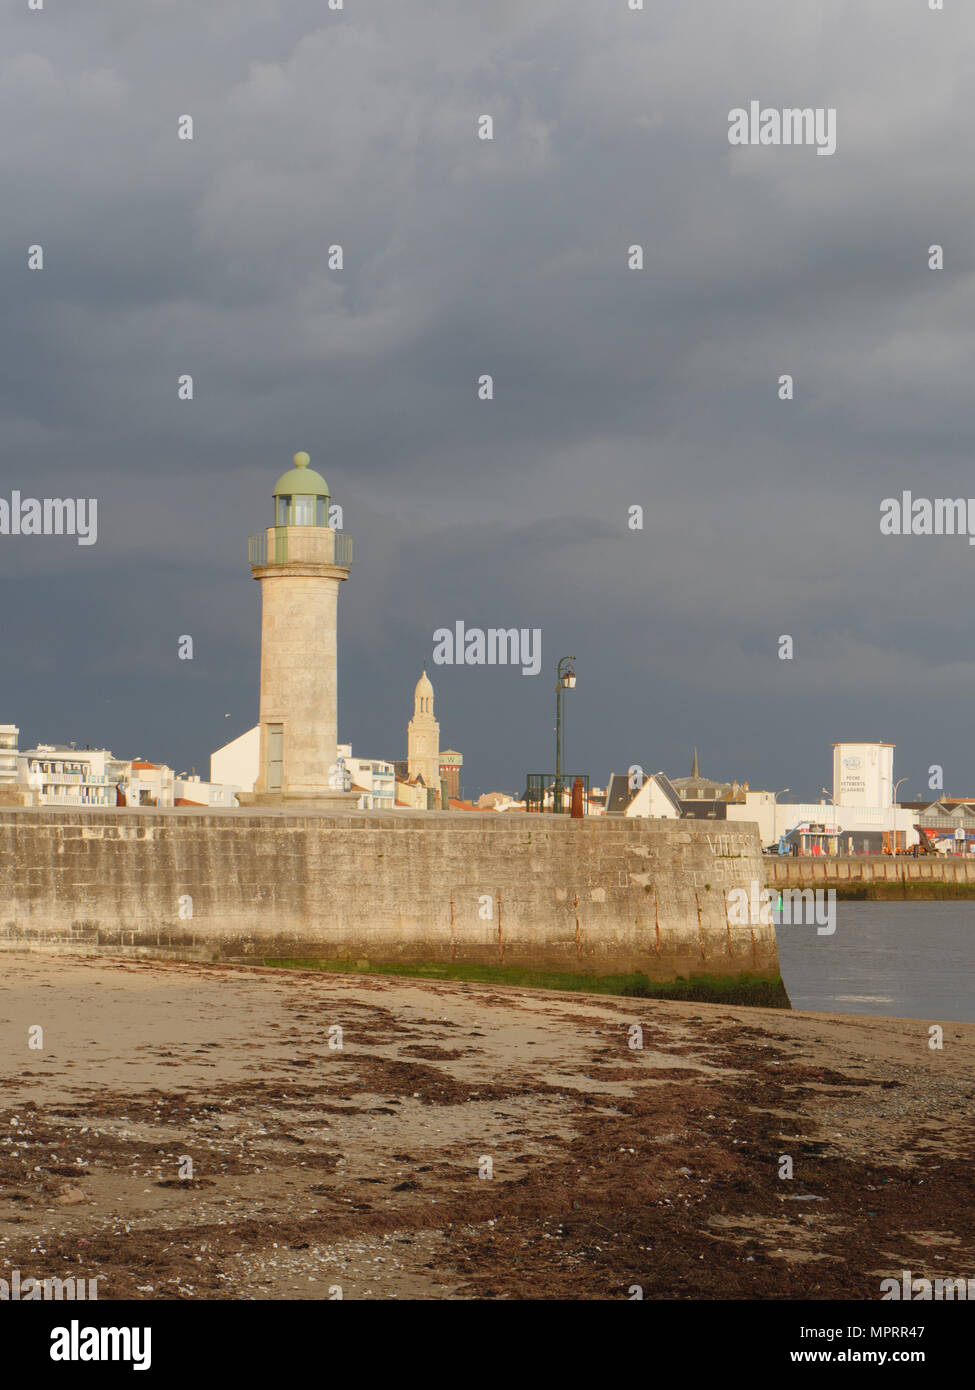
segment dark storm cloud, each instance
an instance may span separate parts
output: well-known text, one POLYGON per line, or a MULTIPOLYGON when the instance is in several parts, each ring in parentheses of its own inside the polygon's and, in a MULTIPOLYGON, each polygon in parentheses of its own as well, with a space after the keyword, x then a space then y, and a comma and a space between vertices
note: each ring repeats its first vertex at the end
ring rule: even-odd
POLYGON ((975 785, 967 728, 973 550, 962 540, 881 538, 878 503, 906 487, 927 496, 971 493, 972 161, 964 54, 975 33, 967 10, 935 14, 908 0, 652 4, 643 12, 566 0, 468 5, 351 0, 336 14, 317 0, 108 1, 11 17, 0 79, 5 324, 0 371, 4 443, 0 490, 100 498, 98 546, 2 539, 8 650, 0 718, 21 723, 28 739, 69 737, 196 767, 256 716, 258 601, 243 540, 266 523, 272 481, 302 446, 327 476, 357 544, 357 563, 341 597, 340 732, 363 754, 402 756, 416 670, 442 624, 542 627, 543 675, 465 667, 433 671, 444 743, 466 752, 468 791, 521 784, 552 761, 552 667, 565 651, 577 655, 580 677, 567 714, 567 757, 598 780, 634 760, 678 772, 697 742, 708 772, 812 793, 827 777, 830 740, 874 735, 896 741, 901 774, 943 761, 953 784, 975 785), (727 112, 750 102, 837 107, 838 152, 728 146, 727 112), (797 379, 797 400, 780 403, 775 382, 786 371, 797 379), (195 663, 176 662, 181 633, 196 636, 195 663), (473 138, 479 114, 494 116, 494 143, 473 138), (176 378, 193 373, 196 400, 176 401, 176 378), (776 660, 779 633, 796 638, 796 661, 776 660), (26 246, 40 242, 46 270, 27 273, 26 246), (495 401, 475 400, 480 373, 495 376, 495 401), (926 269, 932 242, 945 244, 946 271, 926 269), (630 244, 645 246, 646 269, 625 269, 630 244), (346 250, 341 275, 325 266, 330 243, 346 250), (645 506, 645 530, 627 530, 627 507, 645 506), (193 143, 175 139, 182 113, 195 120, 193 143))

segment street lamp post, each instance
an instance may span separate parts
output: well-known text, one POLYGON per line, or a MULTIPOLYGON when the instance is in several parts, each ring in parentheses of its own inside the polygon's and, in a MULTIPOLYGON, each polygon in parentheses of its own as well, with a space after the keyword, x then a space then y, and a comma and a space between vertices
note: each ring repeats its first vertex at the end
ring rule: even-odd
POLYGON ((892 796, 892 853, 896 857, 897 845, 897 838, 896 815, 897 804, 896 800, 897 792, 897 788, 905 781, 910 779, 905 777, 898 780, 894 786, 892 796))
POLYGON ((562 764, 562 695, 564 689, 573 689, 577 683, 575 673, 570 664, 576 657, 562 657, 557 664, 556 707, 556 770, 553 803, 553 811, 562 812, 562 788, 561 784, 562 764))
POLYGON ((838 825, 836 815, 836 805, 834 797, 829 794, 825 788, 821 788, 821 792, 829 799, 834 811, 833 822, 834 820, 833 834, 832 838, 837 842, 837 851, 838 849, 838 825))
POLYGON ((777 840, 777 817, 776 812, 777 796, 789 792, 790 788, 786 787, 772 794, 772 804, 773 808, 772 825, 772 841, 777 840))

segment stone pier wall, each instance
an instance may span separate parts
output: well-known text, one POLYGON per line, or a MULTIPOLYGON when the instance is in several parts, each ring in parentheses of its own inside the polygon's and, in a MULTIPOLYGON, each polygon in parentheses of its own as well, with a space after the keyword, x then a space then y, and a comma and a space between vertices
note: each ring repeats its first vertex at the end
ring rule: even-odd
POLYGON ((283 956, 379 962, 466 962, 602 974, 640 970, 658 981, 691 974, 778 976, 779 968, 773 927, 732 924, 727 909, 728 889, 766 883, 757 827, 744 823, 725 830, 690 822, 487 813, 333 812, 98 810, 0 807, 0 944, 99 950, 126 949, 194 958, 248 960, 283 956))

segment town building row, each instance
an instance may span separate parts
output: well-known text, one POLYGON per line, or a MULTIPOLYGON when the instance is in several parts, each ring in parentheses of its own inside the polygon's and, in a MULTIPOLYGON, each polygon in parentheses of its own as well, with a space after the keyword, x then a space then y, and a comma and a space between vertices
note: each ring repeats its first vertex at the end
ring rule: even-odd
POLYGON ((606 814, 636 817, 688 818, 757 823, 765 847, 780 853, 843 855, 910 852, 916 847, 924 851, 975 853, 975 799, 944 796, 897 801, 896 790, 906 778, 894 782, 893 744, 880 742, 842 743, 833 744, 833 790, 814 803, 782 800, 784 793, 750 789, 749 783, 725 783, 700 775, 696 749, 690 777, 671 779, 661 772, 645 776, 640 768, 611 776, 606 798, 606 814))
MULTIPOLYGON (((240 805, 240 797, 253 792, 260 773, 260 725, 248 730, 211 754, 209 780, 142 759, 121 759, 106 749, 79 748, 76 744, 41 744, 24 750, 19 747, 19 727, 0 724, 0 801, 42 806, 127 807, 196 807, 227 809, 240 805)), ((433 687, 424 671, 414 691, 414 716, 408 724, 407 758, 401 762, 354 756, 350 744, 337 744, 335 763, 327 770, 331 787, 355 795, 358 808, 469 809, 461 799, 462 753, 439 748, 439 726, 433 714, 433 687)))

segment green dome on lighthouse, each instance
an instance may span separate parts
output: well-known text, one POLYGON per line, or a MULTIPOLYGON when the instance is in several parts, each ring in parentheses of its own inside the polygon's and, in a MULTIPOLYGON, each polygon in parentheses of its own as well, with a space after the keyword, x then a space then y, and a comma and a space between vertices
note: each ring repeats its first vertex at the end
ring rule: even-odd
POLYGON ((326 480, 316 471, 310 468, 310 456, 305 452, 299 452, 294 455, 294 467, 279 478, 273 492, 274 497, 281 496, 305 495, 331 497, 326 480))
POLYGON ((310 458, 306 452, 299 452, 294 455, 294 467, 279 478, 273 491, 275 526, 310 526, 329 527, 330 495, 328 485, 324 478, 309 466, 310 458))

